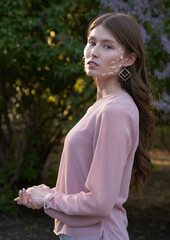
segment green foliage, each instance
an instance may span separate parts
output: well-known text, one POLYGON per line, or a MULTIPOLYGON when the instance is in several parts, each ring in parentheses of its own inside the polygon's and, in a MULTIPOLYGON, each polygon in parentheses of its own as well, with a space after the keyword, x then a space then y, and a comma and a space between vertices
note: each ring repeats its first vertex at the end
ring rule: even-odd
POLYGON ((13 200, 15 195, 15 198, 18 194, 18 189, 16 187, 12 189, 10 188, 6 188, 5 191, 1 192, 0 199, 0 212, 7 212, 11 214, 11 215, 15 215, 16 216, 19 212, 19 208, 16 207, 16 203, 13 200))
POLYGON ((86 39, 86 29, 88 24, 99 12, 99 1, 87 1, 71 0, 65 1, 53 0, 55 1, 31 0, 1 0, 0 5, 0 73, 1 77, 0 82, 0 175, 0 183, 2 191, 0 202, 4 206, 0 210, 8 210, 9 202, 12 201, 14 192, 10 191, 11 200, 6 200, 6 191, 16 186, 19 188, 33 184, 37 184, 41 182, 41 174, 49 154, 55 145, 59 145, 63 137, 73 124, 75 124, 86 109, 85 104, 88 104, 89 98, 89 94, 94 97, 94 88, 86 89, 92 81, 86 79, 83 69, 83 61, 82 63, 83 50, 86 39), (77 82, 81 79, 83 79, 80 87, 77 82))

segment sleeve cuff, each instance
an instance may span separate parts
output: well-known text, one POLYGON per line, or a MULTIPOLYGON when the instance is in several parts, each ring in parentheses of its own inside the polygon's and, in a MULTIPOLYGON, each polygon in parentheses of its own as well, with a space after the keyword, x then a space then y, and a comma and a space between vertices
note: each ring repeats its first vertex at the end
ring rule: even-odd
POLYGON ((44 200, 44 209, 49 209, 51 206, 50 202, 53 197, 54 197, 54 193, 51 193, 47 194, 47 195, 44 200))

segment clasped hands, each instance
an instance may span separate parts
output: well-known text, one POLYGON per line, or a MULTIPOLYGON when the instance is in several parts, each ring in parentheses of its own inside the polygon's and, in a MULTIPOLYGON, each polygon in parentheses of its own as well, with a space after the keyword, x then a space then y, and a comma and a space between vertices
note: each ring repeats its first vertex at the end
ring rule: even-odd
POLYGON ((35 209, 39 209, 44 206, 44 200, 47 194, 51 193, 51 189, 47 186, 45 184, 41 184, 41 185, 31 187, 25 190, 23 187, 23 189, 19 191, 19 196, 13 200, 16 201, 19 205, 23 205, 29 208, 35 209))

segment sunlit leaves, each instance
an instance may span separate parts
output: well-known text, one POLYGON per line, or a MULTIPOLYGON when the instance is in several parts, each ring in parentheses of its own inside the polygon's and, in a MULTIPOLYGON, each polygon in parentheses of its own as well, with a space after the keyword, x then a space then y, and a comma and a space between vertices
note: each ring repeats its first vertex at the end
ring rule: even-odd
MULTIPOLYGON (((96 0, 92 2, 88 0, 83 1, 73 0, 62 1, 56 0, 52 1, 36 0, 0 0, 0 73, 1 77, 0 82, 0 124, 1 130, 0 147, 0 167, 5 160, 7 164, 3 167, 7 173, 10 165, 10 187, 16 183, 26 184, 39 183, 41 176, 41 172, 48 156, 54 146, 58 146, 65 135, 69 130, 80 118, 84 113, 89 105, 89 101, 93 101, 94 92, 94 88, 88 87, 92 80, 87 80, 83 70, 83 65, 82 60, 84 44, 86 41, 86 29, 89 22, 99 13, 100 9, 99 1, 96 0)), ((7 177, 2 174, 0 181, 5 185, 7 177)))

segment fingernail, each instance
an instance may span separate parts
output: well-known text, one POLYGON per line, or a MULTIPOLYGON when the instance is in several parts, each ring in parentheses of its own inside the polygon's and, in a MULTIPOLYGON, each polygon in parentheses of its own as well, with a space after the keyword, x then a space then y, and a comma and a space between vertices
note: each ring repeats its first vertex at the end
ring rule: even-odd
POLYGON ((23 192, 20 190, 19 193, 20 194, 23 192))
POLYGON ((30 192, 28 192, 28 196, 31 196, 30 192))
POLYGON ((22 191, 25 192, 25 188, 23 188, 22 191))

